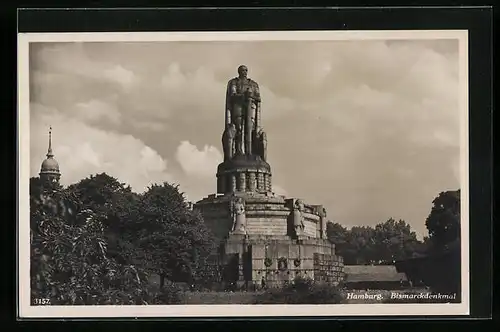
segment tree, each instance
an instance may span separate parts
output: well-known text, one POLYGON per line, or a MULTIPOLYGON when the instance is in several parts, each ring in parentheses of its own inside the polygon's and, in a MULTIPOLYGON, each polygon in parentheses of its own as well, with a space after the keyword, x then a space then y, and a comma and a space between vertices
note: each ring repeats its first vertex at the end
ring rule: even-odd
POLYGON ((137 235, 139 239, 138 245, 142 250, 149 269, 160 275, 160 288, 164 286, 166 278, 173 281, 191 282, 195 281, 199 275, 213 246, 212 236, 206 227, 201 216, 195 211, 190 211, 183 195, 176 186, 166 183, 160 185, 152 185, 140 198, 140 220, 141 230, 137 235))
POLYGON ((326 229, 327 237, 330 242, 334 243, 337 251, 342 251, 345 247, 347 243, 347 237, 349 230, 341 225, 341 224, 328 221, 326 229))
POLYGON ((344 258, 345 265, 368 264, 391 264, 395 260, 421 255, 424 251, 424 244, 416 238, 416 233, 412 231, 410 225, 403 220, 395 221, 392 217, 385 222, 376 225, 375 228, 368 226, 354 226, 350 230, 337 223, 328 222, 327 227, 327 235, 329 240, 336 245, 336 253, 344 258))
POLYGON ((374 228, 367 226, 353 226, 348 235, 349 249, 346 253, 349 257, 353 257, 356 264, 368 264, 377 259, 377 258, 374 254, 374 228))
MULTIPOLYGON (((143 304, 153 300, 145 286, 147 282, 147 274, 141 269, 131 264, 121 264, 108 255, 108 248, 104 234, 104 226, 99 216, 89 209, 76 210, 68 207, 78 206, 79 202, 72 201, 74 197, 71 192, 61 189, 50 189, 39 192, 37 187, 33 185, 31 199, 31 292, 32 300, 39 298, 49 299, 52 304, 62 305, 73 304, 143 304)), ((37 184, 35 179, 32 183, 37 184)))
POLYGON ((215 239, 212 233, 208 229, 200 212, 195 210, 189 210, 187 213, 187 225, 190 229, 186 234, 190 234, 192 251, 191 271, 193 280, 198 284, 212 280, 215 278, 212 262, 210 262, 210 257, 216 245, 215 239))
POLYGON ((138 211, 136 209, 139 196, 131 191, 131 187, 104 173, 100 173, 84 179, 68 187, 68 192, 72 193, 80 204, 80 209, 92 209, 95 213, 102 214, 106 219, 108 226, 118 231, 132 231, 133 225, 129 223, 135 218, 138 211))
MULTIPOLYGON (((130 187, 105 173, 101 173, 82 180, 68 188, 67 192, 77 203, 76 211, 91 210, 103 225, 103 238, 107 245, 107 256, 122 265, 132 265, 143 270, 160 275, 160 289, 165 290, 173 287, 167 281, 179 281, 192 282, 202 279, 207 266, 207 258, 211 250, 212 238, 200 214, 190 210, 184 196, 176 186, 165 183, 161 185, 153 185, 144 193, 140 195, 133 192, 130 187)), ((74 221, 73 225, 82 226, 81 221, 74 221)), ((162 298, 169 298, 165 291, 162 298)))
POLYGON ((460 190, 448 191, 442 192, 432 201, 433 205, 430 213, 425 223, 429 233, 429 238, 435 248, 443 248, 460 238, 460 190))
POLYGON ((40 198, 43 188, 41 179, 38 177, 31 177, 30 180, 30 190, 30 197, 33 198, 40 198))
POLYGON ((340 224, 339 223, 327 222, 327 237, 329 241, 335 244, 336 254, 342 256, 346 265, 353 265, 357 264, 360 254, 354 240, 355 236, 352 236, 351 230, 349 230, 340 224))
POLYGON ((411 226, 403 220, 395 221, 392 217, 385 222, 375 226, 374 234, 375 250, 377 259, 386 263, 391 263, 396 260, 404 259, 413 257, 420 249, 421 243, 417 238, 415 232, 411 230, 411 226))
POLYGON ((350 230, 337 223, 328 222, 327 225, 327 236, 330 241, 335 244, 337 254, 343 257, 344 261, 344 264, 349 265, 366 264, 371 261, 373 254, 372 252, 373 248, 373 228, 366 226, 353 226, 350 230))
POLYGON ((137 221, 140 213, 139 208, 139 196, 131 190, 130 186, 120 182, 115 178, 104 173, 100 173, 81 180, 77 183, 69 186, 67 190, 78 203, 77 210, 91 209, 96 215, 98 215, 104 226, 104 235, 108 244, 108 254, 123 264, 130 264, 141 265, 139 248, 134 244, 137 240, 137 232, 141 229, 137 221))

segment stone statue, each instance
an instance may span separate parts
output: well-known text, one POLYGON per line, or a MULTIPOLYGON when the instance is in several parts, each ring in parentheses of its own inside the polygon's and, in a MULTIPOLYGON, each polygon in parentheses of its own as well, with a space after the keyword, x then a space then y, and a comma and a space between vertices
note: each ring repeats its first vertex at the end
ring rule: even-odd
POLYGON ((327 219, 327 213, 325 208, 323 207, 321 207, 320 214, 320 237, 324 239, 328 238, 327 237, 326 231, 327 219))
POLYGON ((265 132, 264 132, 262 128, 260 128, 259 132, 255 132, 254 142, 254 146, 253 151, 259 156, 260 156, 263 161, 267 161, 267 136, 265 132))
POLYGON ((224 159, 225 161, 229 160, 234 156, 235 152, 235 141, 236 129, 234 124, 230 123, 225 129, 222 137, 222 141, 224 153, 224 159))
POLYGON ((302 201, 300 200, 295 200, 293 206, 293 225, 296 237, 297 236, 299 236, 303 235, 304 229, 305 228, 303 214, 304 209, 304 205, 302 201))
POLYGON ((246 224, 245 207, 245 203, 243 199, 244 198, 238 197, 233 201, 232 206, 232 210, 233 226, 232 231, 235 233, 245 233, 246 231, 246 224))
POLYGON ((260 114, 260 103, 261 101, 259 87, 257 83, 247 77, 248 69, 246 66, 242 65, 237 68, 239 76, 230 80, 227 85, 226 102, 226 128, 233 123, 235 127, 235 154, 252 154, 252 140, 254 132, 258 132, 258 126, 260 114))

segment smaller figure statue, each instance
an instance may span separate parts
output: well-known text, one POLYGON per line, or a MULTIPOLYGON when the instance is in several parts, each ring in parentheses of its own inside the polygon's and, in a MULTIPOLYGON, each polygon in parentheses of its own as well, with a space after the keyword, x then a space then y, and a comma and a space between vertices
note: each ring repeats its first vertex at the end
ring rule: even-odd
POLYGON ((235 144, 236 128, 233 122, 232 124, 228 124, 228 125, 224 131, 222 138, 223 147, 224 151, 224 161, 230 160, 234 155, 235 153, 235 144))
POLYGON ((239 197, 233 201, 232 208, 233 226, 232 231, 235 233, 245 233, 246 231, 246 227, 245 204, 243 198, 239 197))
POLYGON ((266 161, 267 157, 267 136, 265 132, 264 132, 262 128, 260 128, 258 133, 257 131, 255 134, 254 143, 254 152, 259 156, 260 156, 263 161, 266 161))
POLYGON ((320 213, 320 225, 321 229, 320 236, 321 238, 326 239, 327 237, 326 231, 327 219, 327 213, 325 208, 323 207, 322 206, 320 213))
POLYGON ((293 225, 295 233, 296 236, 300 236, 303 235, 304 229, 305 228, 303 216, 304 206, 302 201, 300 200, 295 200, 293 207, 293 225))

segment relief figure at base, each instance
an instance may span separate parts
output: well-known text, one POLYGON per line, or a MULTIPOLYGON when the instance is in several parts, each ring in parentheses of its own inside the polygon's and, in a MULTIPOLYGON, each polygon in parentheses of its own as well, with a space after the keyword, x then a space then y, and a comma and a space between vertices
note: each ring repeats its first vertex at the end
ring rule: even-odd
POLYGON ((303 218, 304 205, 302 201, 300 200, 295 200, 294 204, 293 205, 293 226, 295 233, 296 236, 302 236, 304 232, 305 225, 304 224, 304 216, 303 218))
POLYGON ((244 198, 239 197, 232 202, 232 213, 233 223, 232 232, 237 233, 245 233, 246 231, 246 226, 245 203, 243 199, 244 198))
POLYGON ((265 132, 261 127, 259 131, 260 132, 255 132, 254 141, 254 146, 253 150, 255 154, 259 156, 263 161, 267 161, 267 136, 265 132))

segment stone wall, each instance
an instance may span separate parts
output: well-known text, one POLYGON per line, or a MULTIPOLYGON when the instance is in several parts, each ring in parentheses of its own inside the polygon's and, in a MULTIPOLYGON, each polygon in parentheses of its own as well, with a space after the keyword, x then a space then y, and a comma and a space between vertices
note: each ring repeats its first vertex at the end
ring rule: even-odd
MULTIPOLYGON (((254 194, 252 195, 241 195, 245 198, 246 222, 246 233, 249 235, 273 235, 278 236, 293 235, 293 228, 289 227, 291 211, 287 205, 284 196, 263 194, 254 194)), ((203 216, 205 222, 219 240, 222 240, 230 231, 232 227, 232 221, 230 213, 230 204, 231 196, 220 196, 212 195, 196 203, 193 207, 199 210, 203 216)), ((304 235, 313 238, 319 237, 320 223, 320 217, 310 209, 303 214, 304 218, 304 235)))
POLYGON ((245 198, 246 220, 246 228, 247 234, 252 235, 260 234, 265 235, 287 235, 287 218, 290 212, 284 205, 284 199, 280 196, 275 196, 263 195, 257 196, 253 195, 245 198))
POLYGON ((304 231, 304 235, 307 236, 312 237, 314 238, 319 237, 317 232, 319 221, 319 217, 315 215, 309 213, 305 213, 307 214, 304 214, 304 227, 305 225, 304 231))
POLYGON ((332 255, 317 253, 313 254, 314 268, 314 280, 317 281, 331 283, 337 283, 344 279, 345 275, 344 271, 343 260, 341 256, 332 255))
POLYGON ((337 283, 344 279, 342 257, 336 256, 334 245, 325 240, 315 239, 294 240, 286 236, 265 236, 261 235, 256 237, 239 235, 231 235, 224 245, 225 264, 230 264, 229 260, 234 260, 235 254, 239 256, 238 279, 242 282, 247 281, 251 284, 261 285, 263 279, 268 286, 275 286, 291 281, 298 276, 330 283, 337 283))
POLYGON ((221 244, 215 260, 225 282, 247 283, 260 285, 263 279, 267 286, 275 286, 291 281, 298 276, 331 283, 337 283, 344 279, 342 257, 335 256, 335 246, 326 239, 321 238, 321 215, 318 211, 317 206, 305 205, 302 215, 304 224, 303 234, 297 237, 293 231, 292 208, 293 200, 270 193, 263 194, 255 193, 237 193, 233 195, 212 195, 196 203, 193 208, 200 210, 206 223, 221 244), (231 232, 233 221, 230 212, 231 200, 235 197, 243 197, 245 202, 245 233, 235 234, 231 232))
POLYGON ((194 206, 195 209, 199 210, 203 217, 205 223, 215 237, 218 242, 222 241, 230 231, 233 224, 229 208, 229 201, 223 197, 210 196, 205 199, 196 203, 194 206))

